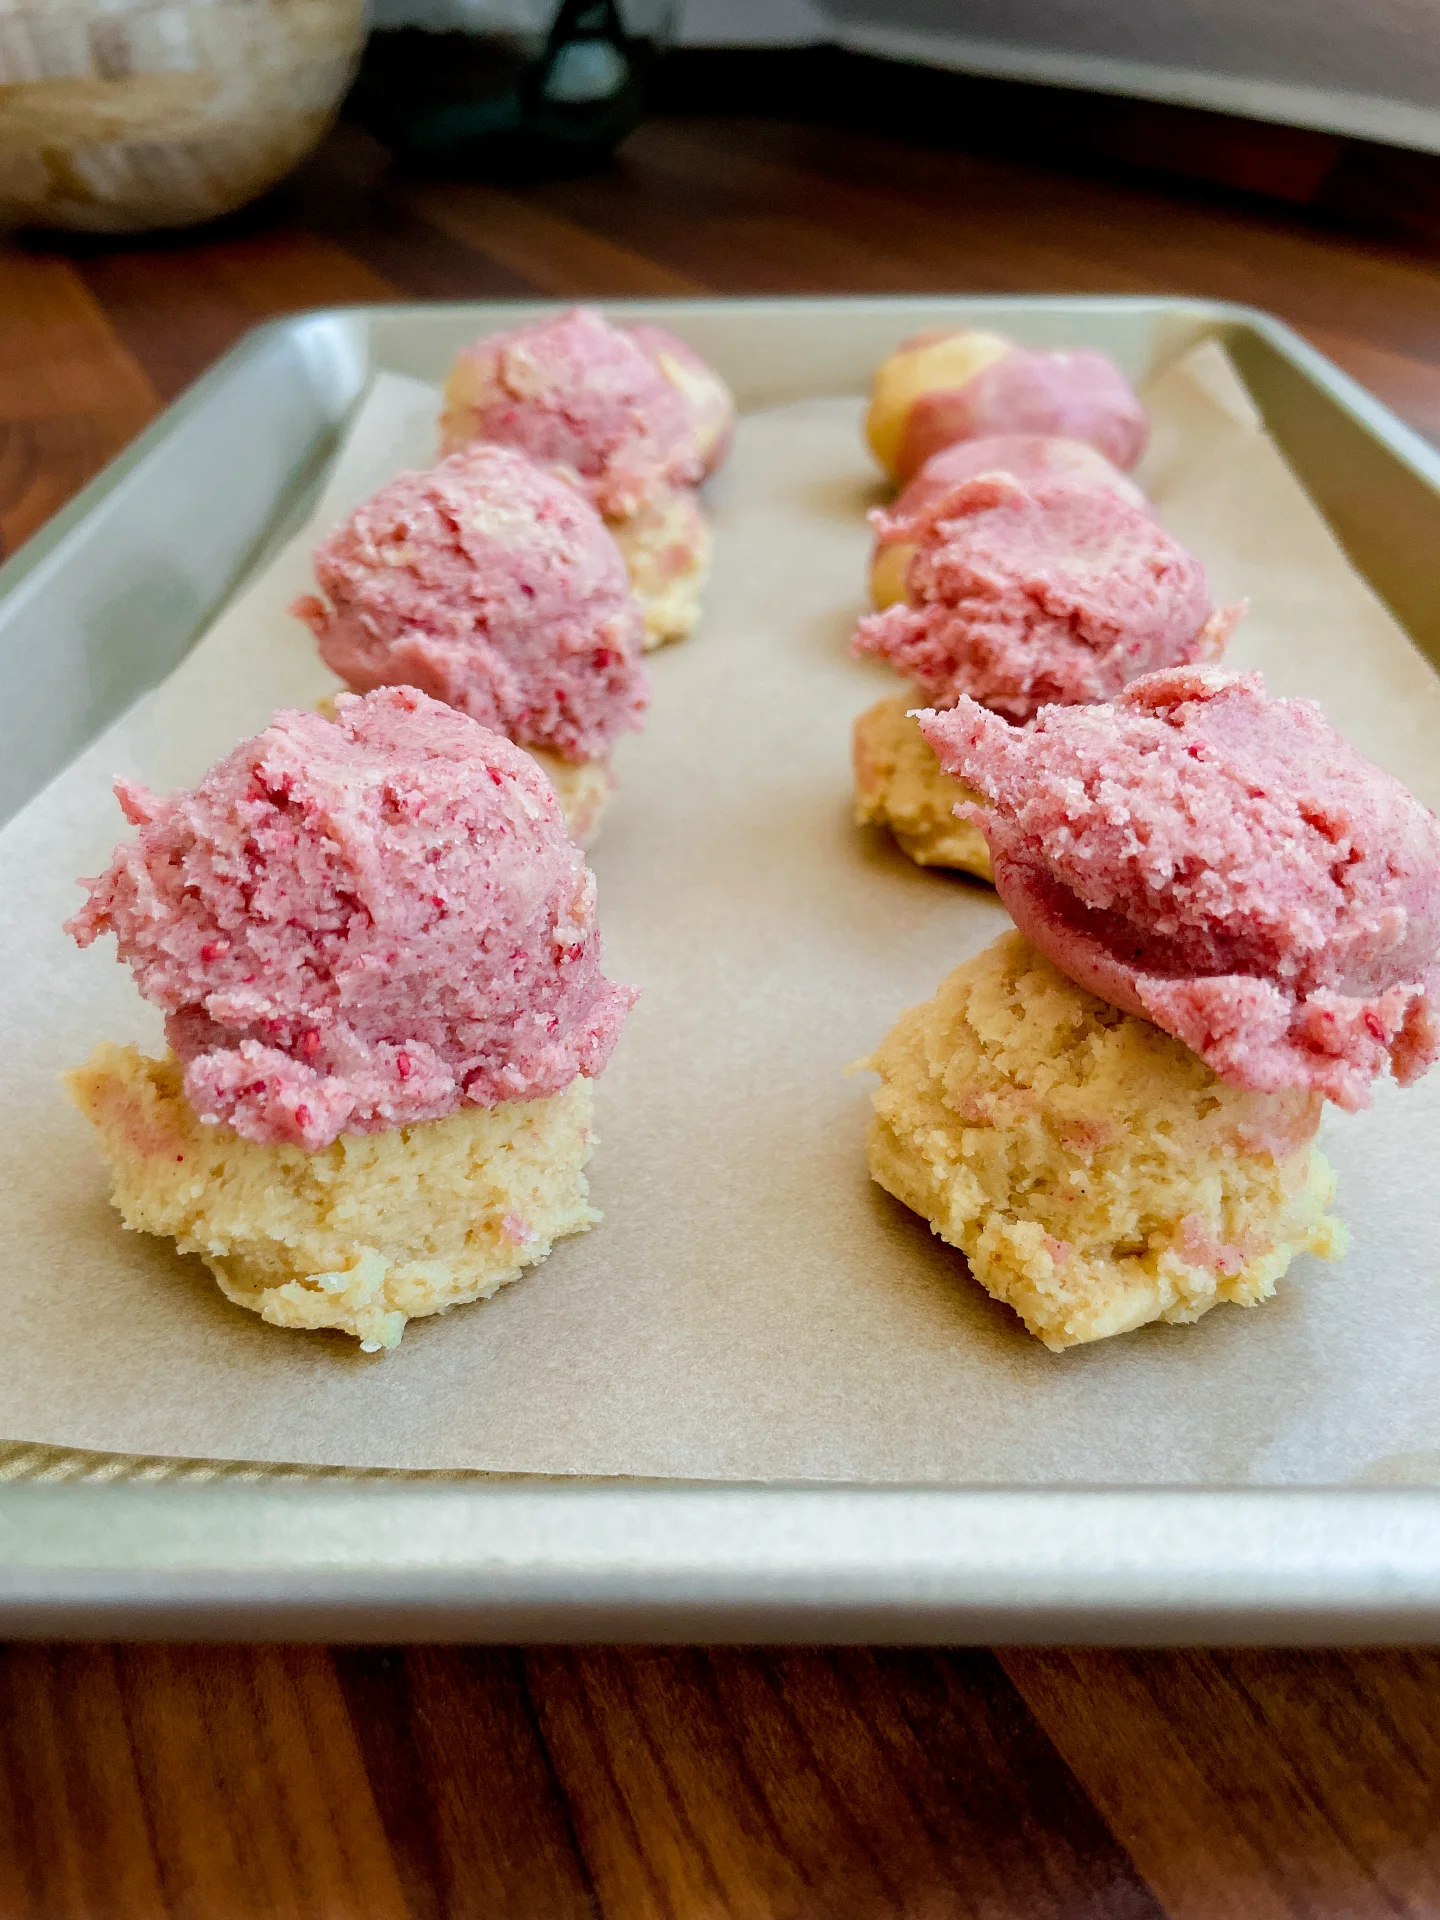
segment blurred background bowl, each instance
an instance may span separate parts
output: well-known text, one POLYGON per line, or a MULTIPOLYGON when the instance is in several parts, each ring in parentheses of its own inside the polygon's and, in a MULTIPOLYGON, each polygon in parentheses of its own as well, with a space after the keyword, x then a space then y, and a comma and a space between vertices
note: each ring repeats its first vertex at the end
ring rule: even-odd
POLYGON ((365 33, 365 0, 20 0, 0 1, 0 224, 117 233, 187 225, 233 211, 269 188, 310 151, 330 124, 355 70, 365 33))

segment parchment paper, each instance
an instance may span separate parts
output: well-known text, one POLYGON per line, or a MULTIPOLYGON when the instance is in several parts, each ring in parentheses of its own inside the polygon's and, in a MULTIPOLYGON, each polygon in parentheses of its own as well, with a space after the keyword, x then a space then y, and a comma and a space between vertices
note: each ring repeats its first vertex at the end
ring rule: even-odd
MULTIPOLYGON (((981 1482, 1263 1483, 1438 1479, 1440 1071, 1409 1094, 1382 1087, 1372 1113, 1325 1122, 1355 1249, 1339 1267, 1297 1261, 1274 1303, 1052 1356, 969 1279, 962 1261, 867 1180, 862 1148, 871 1082, 843 1075, 904 1009, 1008 923, 990 892, 920 869, 849 823, 848 727, 894 680, 847 655, 869 541, 862 510, 876 496, 858 438, 858 400, 797 404, 747 418, 713 504, 719 544, 706 621, 698 637, 657 657, 650 729, 620 754, 621 789, 594 853, 611 972, 645 990, 598 1094, 603 1143, 592 1173, 605 1222, 491 1301, 411 1326, 398 1353, 367 1359, 346 1339, 274 1330, 223 1300, 199 1262, 120 1228, 90 1131, 55 1079, 102 1037, 158 1042, 159 1026, 105 946, 81 955, 58 930, 123 829, 108 784, 122 770, 162 787, 190 780, 282 703, 309 703, 332 684, 285 603, 307 584, 307 535, 239 599, 166 685, 144 700, 0 835, 4 1075, 0 1175, 8 1219, 0 1431, 12 1438, 120 1452, 346 1465, 659 1476, 981 1482)), ((1352 572, 1258 424, 1218 348, 1205 348, 1151 390, 1156 437, 1142 473, 1168 524, 1209 562, 1218 595, 1253 601, 1230 658, 1264 668, 1275 691, 1314 694, 1352 741, 1434 804, 1440 799, 1440 683, 1352 572)), ((434 391, 386 376, 363 409, 316 516, 316 532, 397 469, 433 458, 434 391)))

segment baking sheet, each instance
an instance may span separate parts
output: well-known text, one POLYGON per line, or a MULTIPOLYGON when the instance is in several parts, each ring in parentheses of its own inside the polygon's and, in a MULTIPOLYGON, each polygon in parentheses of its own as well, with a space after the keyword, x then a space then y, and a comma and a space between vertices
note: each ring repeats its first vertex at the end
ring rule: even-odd
MULTIPOLYGON (((864 1177, 867 1086, 841 1070, 947 970, 1007 923, 986 890, 918 869, 848 824, 848 721, 894 681, 846 656, 869 538, 861 515, 874 487, 857 439, 858 400, 807 401, 747 418, 716 498, 717 566, 702 634, 656 659, 651 729, 621 751, 622 788, 594 854, 613 974, 640 982, 645 995, 599 1091, 603 1144, 592 1174, 606 1223, 490 1303, 411 1327, 398 1354, 367 1360, 347 1341, 282 1333, 225 1304, 200 1265, 117 1227, 88 1128, 59 1095, 54 1076, 101 1037, 158 1040, 158 1025, 101 949, 82 956, 56 930, 121 830, 108 779, 121 770, 162 786, 191 779, 280 703, 310 701, 332 684, 283 605, 306 584, 307 538, 236 604, 167 684, 140 704, 0 836, 7 1056, 0 1168, 12 1222, 2 1430, 13 1438, 120 1452, 338 1464, 687 1477, 1027 1483, 1324 1482, 1440 1478, 1433 1413, 1435 1212, 1428 1190, 1440 1079, 1326 1126, 1356 1251, 1337 1269, 1299 1261, 1273 1304, 1049 1356, 965 1277, 962 1262, 864 1177)), ((1265 668, 1274 690, 1314 694, 1355 742, 1435 804, 1440 685, 1344 561, 1263 434, 1218 349, 1206 349, 1151 390, 1156 437, 1142 474, 1169 525, 1207 558, 1220 596, 1249 593, 1254 607, 1230 657, 1265 668)), ((434 392, 388 376, 377 385, 315 517, 323 525, 403 464, 431 457, 434 392)))

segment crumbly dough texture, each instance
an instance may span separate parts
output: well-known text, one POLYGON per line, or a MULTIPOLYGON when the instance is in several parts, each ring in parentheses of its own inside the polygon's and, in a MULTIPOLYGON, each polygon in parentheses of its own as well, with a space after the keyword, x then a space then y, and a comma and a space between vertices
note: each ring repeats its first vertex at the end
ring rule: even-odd
POLYGON ((953 807, 979 797, 945 772, 909 711, 918 702, 909 695, 882 700, 857 717, 852 735, 856 823, 887 827, 900 847, 916 864, 956 869, 991 882, 992 872, 988 846, 976 823, 956 818, 953 807))
POLYGON ((1049 706, 1027 727, 1012 726, 967 697, 919 722, 946 770, 982 791, 998 891, 1018 929, 1079 985, 1178 1037, 1230 1083, 1257 1090, 1308 1087, 1352 1112, 1370 1105, 1374 1080, 1388 1073, 1407 1087, 1440 1061, 1440 820, 1397 780, 1355 752, 1312 701, 1268 697, 1261 675, 1191 666, 1130 680, 1114 699, 1088 706, 1049 706))
POLYGON ((634 593, 644 616, 644 648, 648 651, 689 636, 701 618, 703 592, 710 571, 713 542, 709 526, 691 491, 675 488, 626 518, 606 521, 625 561, 634 593))
POLYGON ((933 1000, 904 1013, 866 1065, 882 1076, 868 1143, 872 1177, 967 1257, 974 1277, 1052 1351, 1126 1332, 1151 1321, 1190 1322, 1223 1300, 1251 1306, 1269 1297, 1297 1253, 1336 1257, 1345 1249, 1345 1230, 1325 1212, 1334 1196, 1334 1175, 1313 1141, 1320 1099, 1302 1091, 1260 1095, 1226 1086, 1183 1044, 1077 988, 1013 931, 948 975, 933 1000))
MULTIPOLYGON (((616 784, 609 762, 601 759, 570 762, 539 747, 523 747, 523 751, 536 763, 554 788, 570 838, 581 848, 589 848, 598 832, 600 819, 616 784)), ((323 696, 316 704, 316 711, 333 723, 337 712, 334 696, 323 696)))
POLYGON ((182 1252, 200 1254, 228 1299, 280 1327, 340 1330, 372 1352, 397 1346, 407 1321, 491 1295, 548 1255, 556 1241, 596 1223, 583 1170, 594 1148, 592 1084, 580 1077, 559 1095, 487 1108, 471 1106, 444 1118, 370 1134, 345 1134, 318 1152, 242 1140, 225 1126, 203 1126, 183 1096, 181 1062, 106 1043, 66 1078, 74 1100, 95 1126, 113 1178, 113 1200, 127 1228, 173 1238, 182 1252))
POLYGON ((608 760, 590 760, 572 763, 538 748, 525 749, 545 774, 555 790, 568 832, 578 846, 588 849, 597 834, 601 815, 616 785, 608 760))

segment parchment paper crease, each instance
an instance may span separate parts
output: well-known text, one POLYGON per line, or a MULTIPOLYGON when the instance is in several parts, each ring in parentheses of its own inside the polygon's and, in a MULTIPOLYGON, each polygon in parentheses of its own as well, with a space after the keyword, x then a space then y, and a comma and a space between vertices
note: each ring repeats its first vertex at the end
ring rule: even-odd
MULTIPOLYGON (((0 835, 5 1054, 0 1179, 8 1221, 0 1433, 18 1440, 154 1455, 347 1465, 652 1476, 998 1482, 1258 1483, 1440 1478, 1436 1415, 1440 1313, 1440 1072, 1407 1095, 1383 1088, 1372 1113, 1325 1123, 1355 1250, 1338 1268, 1298 1262, 1276 1302, 1053 1357, 971 1283, 960 1260, 866 1179, 862 1148, 870 1082, 843 1074, 899 1013, 1007 923, 988 891, 912 865, 849 823, 848 725, 894 681, 847 656, 869 539, 862 512, 874 497, 851 399, 834 398, 749 416, 713 504, 719 545, 704 629, 656 659, 652 724, 620 757, 623 786, 594 853, 611 971, 645 993, 599 1091, 603 1144, 592 1175, 605 1223, 491 1302, 412 1326, 397 1354, 368 1360, 344 1339, 279 1332, 225 1303, 199 1263, 119 1227, 90 1134, 55 1079, 102 1037, 158 1041, 159 1027, 105 947, 81 955, 58 930, 123 829, 108 783, 120 771, 164 787, 188 780, 282 704, 309 703, 332 684, 285 605, 307 582, 307 535, 240 597, 167 684, 144 700, 0 835)), ((1348 566, 1258 423, 1218 348, 1205 348, 1152 387, 1155 440, 1142 472, 1168 524, 1208 562, 1218 596, 1252 600, 1230 658, 1264 668, 1274 691, 1315 695, 1344 733, 1433 804, 1440 800, 1440 683, 1348 566)), ((433 458, 434 391, 387 375, 364 406, 316 516, 317 531, 399 468, 433 458)))

